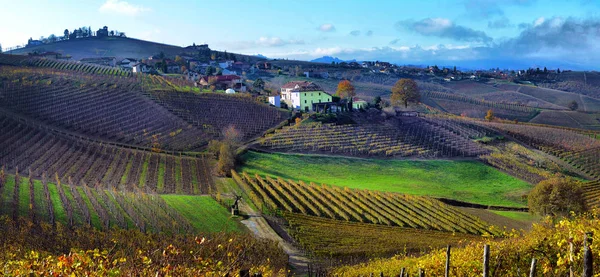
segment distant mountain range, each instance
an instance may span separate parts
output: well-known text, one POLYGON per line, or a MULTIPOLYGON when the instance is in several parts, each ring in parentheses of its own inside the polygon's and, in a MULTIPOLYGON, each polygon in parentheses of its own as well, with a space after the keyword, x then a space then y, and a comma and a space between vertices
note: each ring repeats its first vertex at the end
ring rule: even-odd
POLYGON ((328 63, 329 64, 333 62, 337 63, 344 62, 356 62, 356 60, 355 59, 349 60, 342 60, 336 57, 327 56, 323 56, 323 57, 311 60, 310 62, 324 63, 328 63))

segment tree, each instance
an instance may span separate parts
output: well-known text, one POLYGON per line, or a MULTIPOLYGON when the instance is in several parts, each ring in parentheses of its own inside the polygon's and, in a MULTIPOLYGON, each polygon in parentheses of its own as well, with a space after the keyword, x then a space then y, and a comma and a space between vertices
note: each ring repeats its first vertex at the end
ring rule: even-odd
POLYGON ((0 53, 2 53, 2 47, 0 43, 0 53))
POLYGON ((57 37, 53 34, 52 34, 48 37, 48 41, 51 42, 55 42, 57 41, 57 37))
POLYGON ((215 70, 214 67, 210 66, 208 66, 205 71, 205 75, 209 75, 209 76, 213 74, 214 74, 215 70))
POLYGON ((543 71, 544 73, 548 73, 548 71, 546 67, 544 67, 543 71))
POLYGON ((561 73, 559 68, 557 68, 557 73, 560 74, 561 73))
POLYGON ((229 175, 234 168, 235 164, 235 159, 233 151, 236 151, 227 143, 222 143, 219 152, 219 159, 217 163, 216 173, 220 176, 224 177, 229 175))
POLYGON ((209 76, 207 81, 210 89, 212 90, 210 91, 214 91, 216 89, 217 77, 213 76, 209 76))
POLYGON ((492 109, 489 109, 486 114, 485 119, 485 120, 490 121, 492 121, 494 119, 494 115, 492 109))
POLYGON ((420 93, 417 84, 414 80, 404 78, 397 81, 391 90, 392 94, 390 99, 393 106, 398 106, 403 103, 407 107, 409 102, 413 102, 418 103, 420 100, 420 93))
POLYGON ((65 40, 69 39, 69 30, 67 29, 64 30, 64 35, 63 39, 65 40))
POLYGON ((229 126, 223 130, 223 138, 225 143, 228 143, 233 146, 236 147, 240 146, 242 141, 243 136, 241 132, 234 127, 236 126, 231 125, 229 126))
POLYGON ((571 178, 560 178, 557 177, 542 181, 532 190, 528 196, 528 204, 530 212, 538 214, 543 216, 547 215, 558 216, 567 216, 570 212, 581 213, 586 210, 585 202, 582 189, 578 182, 571 178))
POLYGON ((185 65, 185 61, 181 56, 177 55, 175 58, 174 62, 181 66, 184 66, 185 65))
POLYGON ((338 83, 337 89, 335 95, 338 96, 342 99, 348 99, 353 97, 356 95, 354 86, 352 85, 350 81, 346 80, 343 80, 338 83))
POLYGON ((376 96, 373 100, 373 106, 377 109, 381 109, 382 107, 381 108, 381 103, 382 101, 381 96, 376 96))
POLYGON ((260 78, 258 78, 254 81, 253 86, 254 88, 258 90, 263 90, 265 85, 265 82, 260 78))
POLYGON ((221 68, 217 68, 216 74, 215 75, 219 76, 223 75, 223 70, 221 68))
POLYGON ((568 106, 569 109, 574 111, 578 109, 578 103, 575 101, 573 101, 569 103, 568 106))

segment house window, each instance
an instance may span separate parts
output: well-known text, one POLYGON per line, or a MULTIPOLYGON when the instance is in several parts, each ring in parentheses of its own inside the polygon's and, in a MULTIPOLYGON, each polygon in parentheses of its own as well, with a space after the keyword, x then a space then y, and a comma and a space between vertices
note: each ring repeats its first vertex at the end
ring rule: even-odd
POLYGON ((321 96, 321 93, 319 93, 319 96, 321 96))
POLYGON ((304 92, 304 96, 307 96, 306 92, 305 94, 304 92))
POLYGON ((321 99, 319 99, 319 103, 321 103, 321 99))
POLYGON ((305 103, 307 103, 307 100, 305 100, 305 103))

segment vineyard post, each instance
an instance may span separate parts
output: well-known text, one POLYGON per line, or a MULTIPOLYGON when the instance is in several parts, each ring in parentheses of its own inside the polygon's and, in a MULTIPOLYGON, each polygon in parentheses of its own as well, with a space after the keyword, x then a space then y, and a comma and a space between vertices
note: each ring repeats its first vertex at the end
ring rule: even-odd
POLYGON ((424 269, 420 268, 419 269, 419 277, 425 277, 425 273, 424 269))
POLYGON ((592 277, 593 275, 593 255, 591 250, 591 246, 593 239, 593 232, 587 232, 584 237, 584 249, 583 264, 583 272, 582 277, 592 277))
POLYGON ((531 264, 529 277, 535 277, 536 275, 536 270, 537 260, 534 258, 532 258, 532 260, 531 264))
POLYGON ((405 275, 405 270, 404 266, 401 270, 400 277, 404 277, 405 275))
POLYGON ((483 263, 483 277, 489 277, 489 264, 490 248, 489 244, 487 244, 484 246, 483 263))
POLYGON ((449 245, 448 244, 446 254, 446 258, 445 275, 443 276, 448 277, 449 277, 450 266, 450 262, 451 246, 449 245))
POLYGON ((383 272, 380 272, 379 276, 381 277, 385 277, 384 276, 383 272))
POLYGON ((569 277, 574 277, 573 266, 574 254, 574 250, 573 237, 569 237, 570 252, 569 255, 569 277))
POLYGON ((250 273, 249 270, 245 270, 243 269, 239 271, 239 277, 250 277, 250 273))

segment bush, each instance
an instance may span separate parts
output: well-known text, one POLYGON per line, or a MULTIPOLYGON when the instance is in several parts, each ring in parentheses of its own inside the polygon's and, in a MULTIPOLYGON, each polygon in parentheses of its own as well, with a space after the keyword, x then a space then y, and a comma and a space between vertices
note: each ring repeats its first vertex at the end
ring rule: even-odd
POLYGON ((531 192, 528 197, 528 205, 531 212, 544 216, 548 215, 555 216, 568 216, 570 212, 581 213, 586 210, 585 203, 583 195, 583 191, 579 183, 571 178, 552 178, 540 182, 531 192))

